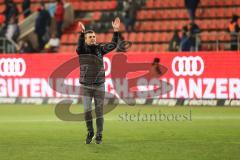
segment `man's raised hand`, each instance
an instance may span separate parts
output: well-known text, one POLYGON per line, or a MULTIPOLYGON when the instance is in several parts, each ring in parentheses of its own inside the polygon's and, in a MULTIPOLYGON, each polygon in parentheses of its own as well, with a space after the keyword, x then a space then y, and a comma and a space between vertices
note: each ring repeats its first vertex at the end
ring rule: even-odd
POLYGON ((115 32, 118 32, 120 27, 120 18, 118 17, 117 16, 113 22, 112 21, 112 26, 115 32))
POLYGON ((85 28, 82 22, 79 21, 78 24, 78 26, 80 30, 80 32, 83 32, 81 33, 85 32, 85 28))

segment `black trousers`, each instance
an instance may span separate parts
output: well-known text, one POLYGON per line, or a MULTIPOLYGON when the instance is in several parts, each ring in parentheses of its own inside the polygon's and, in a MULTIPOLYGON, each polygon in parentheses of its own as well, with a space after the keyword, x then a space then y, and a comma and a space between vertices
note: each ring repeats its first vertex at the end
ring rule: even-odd
POLYGON ((84 85, 82 84, 83 103, 84 107, 84 113, 85 117, 86 125, 88 132, 94 132, 93 125, 93 114, 95 114, 96 119, 97 133, 95 134, 102 134, 103 130, 103 125, 104 121, 103 114, 103 109, 105 93, 105 87, 104 83, 102 83, 100 84, 84 85), (95 109, 95 113, 93 113, 92 106, 92 99, 94 99, 95 109))

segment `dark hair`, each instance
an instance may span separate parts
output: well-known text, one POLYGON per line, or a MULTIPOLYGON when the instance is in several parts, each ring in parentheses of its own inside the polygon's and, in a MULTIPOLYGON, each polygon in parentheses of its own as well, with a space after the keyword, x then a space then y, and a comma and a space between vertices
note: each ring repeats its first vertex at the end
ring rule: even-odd
POLYGON ((85 35, 91 33, 96 33, 92 30, 87 30, 86 32, 85 30, 85 35))
POLYGON ((42 8, 45 8, 45 3, 42 1, 40 4, 42 8))
POLYGON ((179 31, 176 29, 174 31, 174 36, 178 36, 179 31))
POLYGON ((183 26, 182 30, 185 32, 188 32, 188 26, 184 25, 186 26, 183 26))
POLYGON ((157 58, 154 58, 152 65, 157 64, 160 62, 160 59, 156 57, 157 58))
POLYGON ((234 14, 232 17, 232 18, 231 22, 234 23, 232 22, 237 22, 239 17, 237 16, 239 15, 234 14))

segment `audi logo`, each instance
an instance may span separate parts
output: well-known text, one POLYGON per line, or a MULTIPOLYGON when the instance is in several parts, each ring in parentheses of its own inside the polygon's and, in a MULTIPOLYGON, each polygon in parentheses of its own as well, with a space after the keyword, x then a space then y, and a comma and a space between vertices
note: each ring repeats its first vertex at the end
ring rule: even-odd
POLYGON ((23 76, 25 74, 26 70, 26 65, 25 61, 21 58, 1 58, 0 61, 0 76, 23 76))
POLYGON ((204 70, 204 63, 202 58, 198 56, 192 57, 194 56, 185 57, 187 56, 180 57, 178 56, 174 58, 172 62, 172 69, 173 73, 177 76, 198 76, 202 74, 204 70))

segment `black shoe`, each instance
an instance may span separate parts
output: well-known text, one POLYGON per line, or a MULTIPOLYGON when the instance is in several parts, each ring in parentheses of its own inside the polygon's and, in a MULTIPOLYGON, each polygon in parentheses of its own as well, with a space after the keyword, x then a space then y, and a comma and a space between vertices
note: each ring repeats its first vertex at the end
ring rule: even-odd
POLYGON ((88 144, 90 144, 94 136, 94 132, 88 132, 85 143, 88 144))
POLYGON ((101 144, 102 142, 102 134, 100 134, 96 135, 96 139, 95 137, 96 144, 101 144))

